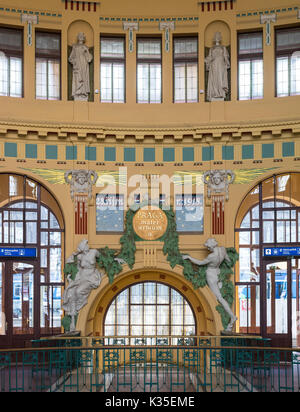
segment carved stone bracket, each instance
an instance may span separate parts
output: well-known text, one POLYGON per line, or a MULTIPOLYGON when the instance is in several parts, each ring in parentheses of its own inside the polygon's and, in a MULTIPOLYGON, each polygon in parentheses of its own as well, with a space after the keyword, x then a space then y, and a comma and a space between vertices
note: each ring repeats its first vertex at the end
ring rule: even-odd
POLYGON ((128 41, 128 49, 130 53, 134 51, 134 39, 133 32, 134 30, 138 31, 139 29, 139 24, 134 22, 124 22, 123 25, 123 30, 126 31, 128 30, 129 34, 128 41))
POLYGON ((276 21, 276 17, 277 17, 275 13, 271 14, 269 14, 261 15, 260 22, 262 24, 266 24, 266 39, 265 39, 267 47, 268 46, 270 46, 272 42, 271 29, 271 23, 275 23, 276 21))
POLYGON ((170 33, 171 29, 173 32, 175 29, 175 23, 173 22, 160 22, 159 27, 160 30, 165 32, 165 51, 168 52, 170 51, 170 33))

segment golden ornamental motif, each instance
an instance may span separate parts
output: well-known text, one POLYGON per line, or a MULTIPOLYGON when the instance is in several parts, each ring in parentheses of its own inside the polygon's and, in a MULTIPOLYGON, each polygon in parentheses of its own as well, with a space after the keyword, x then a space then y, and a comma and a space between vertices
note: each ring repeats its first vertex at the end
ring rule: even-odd
POLYGON ((151 241, 156 240, 163 236, 167 229, 168 224, 168 220, 166 215, 159 207, 151 206, 147 206, 138 210, 135 215, 133 219, 133 227, 136 234, 142 239, 151 241))

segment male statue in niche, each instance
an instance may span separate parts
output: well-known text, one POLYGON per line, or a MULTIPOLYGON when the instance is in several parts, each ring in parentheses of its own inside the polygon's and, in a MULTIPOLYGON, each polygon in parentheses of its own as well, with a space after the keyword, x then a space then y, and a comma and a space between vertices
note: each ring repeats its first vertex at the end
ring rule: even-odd
POLYGON ((234 314, 231 309, 227 301, 223 298, 221 293, 222 283, 219 279, 220 270, 220 266, 225 259, 230 263, 230 259, 227 253, 226 248, 218 246, 218 242, 213 238, 209 238, 203 246, 206 246, 211 253, 203 260, 201 261, 197 259, 193 258, 188 255, 182 255, 183 260, 189 260, 193 263, 198 266, 203 266, 207 265, 206 276, 206 280, 209 287, 219 302, 223 307, 227 313, 230 317, 230 321, 226 329, 227 332, 231 332, 235 323, 238 318, 234 314))
POLYGON ((77 43, 72 46, 72 50, 69 57, 69 61, 73 66, 72 89, 72 95, 75 100, 83 101, 87 101, 89 96, 90 91, 89 64, 92 61, 93 57, 89 51, 89 48, 85 44, 86 38, 84 33, 80 32, 77 37, 77 43))

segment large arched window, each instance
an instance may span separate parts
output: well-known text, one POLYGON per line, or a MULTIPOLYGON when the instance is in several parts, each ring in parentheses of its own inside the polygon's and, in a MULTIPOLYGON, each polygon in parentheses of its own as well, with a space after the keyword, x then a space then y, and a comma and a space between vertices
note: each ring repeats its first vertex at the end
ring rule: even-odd
POLYGON ((236 310, 239 318, 237 331, 245 333, 257 333, 267 337, 271 336, 280 337, 279 344, 285 345, 287 341, 297 344, 298 316, 300 304, 300 253, 298 257, 297 251, 300 241, 300 173, 285 173, 268 178, 261 182, 248 193, 241 205, 236 219, 236 244, 239 254, 239 261, 236 268, 237 304, 236 310))
MULTIPOLYGON (((195 318, 191 306, 181 294, 174 289, 164 284, 153 282, 146 282, 133 285, 122 291, 113 301, 109 307, 104 320, 104 328, 105 336, 130 336, 134 337, 149 336, 155 337, 162 340, 144 339, 149 344, 163 342, 163 336, 194 336, 196 333, 196 327, 195 318)), ((132 344, 136 344, 138 338, 134 338, 130 340, 132 344)), ((172 339, 173 344, 178 342, 178 339, 172 339)), ((126 339, 127 343, 130 339, 126 339)))
POLYGON ((61 332, 61 300, 63 283, 62 272, 64 232, 64 225, 62 213, 54 197, 41 185, 25 176, 9 174, 0 174, 0 305, 2 314, 0 320, 0 343, 13 345, 22 339, 33 338, 61 332))

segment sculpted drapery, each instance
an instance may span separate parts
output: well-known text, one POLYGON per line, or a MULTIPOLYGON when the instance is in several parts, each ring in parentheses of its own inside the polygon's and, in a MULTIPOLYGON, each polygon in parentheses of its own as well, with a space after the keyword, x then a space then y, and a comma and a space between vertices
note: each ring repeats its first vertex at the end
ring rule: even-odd
POLYGON ((72 46, 72 50, 69 57, 69 61, 73 66, 72 91, 72 95, 74 100, 78 100, 87 101, 89 96, 90 90, 89 65, 93 58, 88 48, 85 44, 86 39, 84 33, 79 33, 77 37, 77 43, 72 46))
POLYGON ((206 67, 209 72, 207 88, 207 97, 208 101, 220 100, 224 100, 229 90, 228 81, 228 74, 227 70, 230 68, 230 64, 229 55, 226 47, 221 45, 221 41, 222 37, 220 32, 215 33, 214 42, 216 44, 212 47, 210 49, 208 57, 205 59, 206 67))

